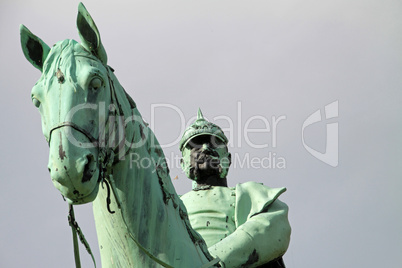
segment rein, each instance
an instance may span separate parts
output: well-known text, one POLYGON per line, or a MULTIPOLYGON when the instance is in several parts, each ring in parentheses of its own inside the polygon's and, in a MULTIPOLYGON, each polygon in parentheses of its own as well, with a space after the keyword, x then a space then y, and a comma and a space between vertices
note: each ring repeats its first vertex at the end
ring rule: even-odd
POLYGON ((68 222, 72 229, 73 240, 74 248, 74 253, 76 268, 81 268, 78 243, 77 238, 77 233, 81 242, 85 247, 87 251, 91 256, 95 267, 96 268, 96 264, 95 259, 90 248, 89 244, 86 240, 78 224, 75 220, 73 205, 69 204, 69 209, 68 222))

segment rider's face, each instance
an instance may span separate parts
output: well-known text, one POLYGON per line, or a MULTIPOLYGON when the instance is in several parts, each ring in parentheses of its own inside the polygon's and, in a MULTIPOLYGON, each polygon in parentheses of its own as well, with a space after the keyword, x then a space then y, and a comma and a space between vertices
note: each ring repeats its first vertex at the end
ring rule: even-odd
POLYGON ((186 173, 187 177, 195 181, 201 180, 204 178, 217 175, 221 178, 226 178, 231 161, 231 156, 225 143, 220 138, 213 135, 206 134, 204 135, 197 136, 191 139, 182 150, 182 154, 181 165, 184 172, 186 173))
POLYGON ((227 148, 225 144, 218 138, 214 136, 210 135, 202 135, 194 138, 189 141, 186 147, 190 150, 190 161, 191 167, 199 173, 205 175, 209 175, 218 174, 222 171, 221 168, 221 162, 222 158, 227 152, 227 148))

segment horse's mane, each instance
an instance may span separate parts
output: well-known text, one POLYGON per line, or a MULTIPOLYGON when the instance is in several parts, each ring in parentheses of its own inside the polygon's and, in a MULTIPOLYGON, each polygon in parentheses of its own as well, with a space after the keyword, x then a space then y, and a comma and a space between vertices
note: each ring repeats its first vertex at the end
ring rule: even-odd
MULTIPOLYGON (((134 139, 136 143, 140 138, 144 140, 143 147, 146 156, 154 163, 154 168, 153 172, 157 173, 158 182, 161 188, 164 203, 167 205, 171 202, 174 209, 178 212, 179 216, 183 221, 187 231, 192 241, 197 244, 208 258, 212 259, 212 257, 209 253, 206 245, 202 237, 192 229, 187 215, 187 211, 182 201, 177 194, 172 182, 168 165, 163 151, 155 135, 149 126, 143 119, 133 100, 123 88, 112 71, 113 69, 111 69, 111 77, 116 91, 118 102, 123 104, 123 111, 126 117, 128 113, 136 119, 133 122, 133 135, 137 135, 138 139, 134 139)), ((126 129, 127 140, 131 140, 131 129, 127 128, 126 129)))

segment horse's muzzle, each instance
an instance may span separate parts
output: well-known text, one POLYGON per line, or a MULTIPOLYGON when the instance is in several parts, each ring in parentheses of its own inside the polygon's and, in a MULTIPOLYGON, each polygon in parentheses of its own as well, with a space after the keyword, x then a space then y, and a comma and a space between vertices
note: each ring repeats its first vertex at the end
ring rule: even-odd
POLYGON ((55 186, 61 193, 65 197, 72 203, 85 203, 93 201, 97 194, 99 171, 97 161, 97 152, 96 148, 92 149, 82 148, 78 146, 71 144, 65 136, 63 129, 57 129, 52 134, 52 138, 50 144, 50 148, 48 168, 53 182, 55 186))

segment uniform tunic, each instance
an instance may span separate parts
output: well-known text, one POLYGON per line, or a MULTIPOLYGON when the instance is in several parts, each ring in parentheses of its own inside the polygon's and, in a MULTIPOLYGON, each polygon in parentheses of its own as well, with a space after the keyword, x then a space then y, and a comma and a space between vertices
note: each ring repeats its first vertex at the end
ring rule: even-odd
POLYGON ((247 182, 232 188, 215 186, 205 190, 192 191, 182 196, 182 200, 186 207, 191 225, 204 239, 211 254, 220 258, 226 267, 255 267, 279 258, 286 252, 290 241, 290 226, 288 220, 288 206, 277 199, 287 189, 283 188, 270 188, 256 182, 247 182))

